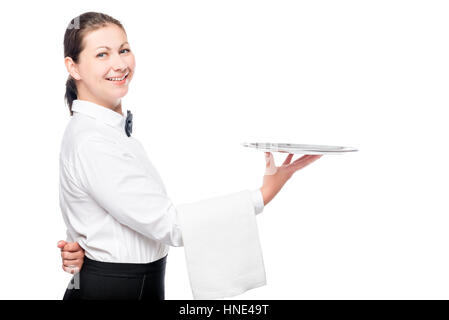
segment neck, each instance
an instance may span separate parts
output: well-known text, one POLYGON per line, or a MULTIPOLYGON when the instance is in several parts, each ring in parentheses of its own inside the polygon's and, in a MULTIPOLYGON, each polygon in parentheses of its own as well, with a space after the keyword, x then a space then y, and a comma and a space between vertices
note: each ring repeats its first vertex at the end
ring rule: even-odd
POLYGON ((83 90, 80 91, 78 95, 78 99, 87 101, 100 105, 118 113, 123 116, 121 99, 111 102, 112 101, 107 101, 92 95, 87 92, 83 92, 83 90))

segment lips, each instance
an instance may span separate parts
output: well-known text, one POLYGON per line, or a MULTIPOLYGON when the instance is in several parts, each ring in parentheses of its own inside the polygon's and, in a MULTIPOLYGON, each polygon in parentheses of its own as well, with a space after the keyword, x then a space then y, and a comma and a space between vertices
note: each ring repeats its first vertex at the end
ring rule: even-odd
POLYGON ((128 77, 129 74, 129 70, 126 74, 118 76, 111 77, 107 77, 106 80, 113 81, 122 81, 128 77))

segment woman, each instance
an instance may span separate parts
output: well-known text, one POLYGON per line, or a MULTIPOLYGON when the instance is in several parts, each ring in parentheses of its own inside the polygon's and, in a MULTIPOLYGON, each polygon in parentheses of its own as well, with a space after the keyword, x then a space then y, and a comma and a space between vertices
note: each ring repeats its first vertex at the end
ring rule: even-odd
MULTIPOLYGON (((135 59, 122 24, 114 18, 101 13, 87 12, 74 19, 67 29, 64 38, 65 65, 70 75, 67 81, 65 98, 72 116, 65 131, 61 146, 60 161, 60 205, 67 228, 67 242, 61 240, 58 244, 62 252, 63 270, 79 275, 78 290, 69 285, 63 299, 164 299, 164 285, 165 265, 169 246, 183 246, 183 237, 177 221, 178 212, 166 194, 165 188, 159 175, 147 156, 141 144, 132 135, 131 113, 123 113, 121 99, 126 95, 135 71, 135 59)), ((271 153, 266 153, 267 166, 262 187, 251 192, 255 214, 260 213, 265 205, 276 195, 293 173, 321 157, 307 155, 291 163, 293 154, 288 155, 282 166, 276 167, 271 153)))

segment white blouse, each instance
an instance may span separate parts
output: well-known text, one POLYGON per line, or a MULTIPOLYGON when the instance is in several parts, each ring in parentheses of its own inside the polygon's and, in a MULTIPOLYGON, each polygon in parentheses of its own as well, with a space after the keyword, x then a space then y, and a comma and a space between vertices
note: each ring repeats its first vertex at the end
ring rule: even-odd
MULTIPOLYGON (((147 156, 142 144, 132 136, 128 137, 125 132, 125 116, 103 106, 85 100, 74 100, 72 107, 73 115, 66 128, 61 145, 60 160, 60 205, 67 230, 67 241, 76 241, 85 251, 87 257, 96 261, 131 263, 149 263, 164 257, 168 252, 170 246, 183 246, 182 232, 179 226, 176 207, 167 196, 164 185, 157 171, 147 156)), ((262 212, 264 207, 262 195, 259 189, 251 191, 255 214, 262 212)))

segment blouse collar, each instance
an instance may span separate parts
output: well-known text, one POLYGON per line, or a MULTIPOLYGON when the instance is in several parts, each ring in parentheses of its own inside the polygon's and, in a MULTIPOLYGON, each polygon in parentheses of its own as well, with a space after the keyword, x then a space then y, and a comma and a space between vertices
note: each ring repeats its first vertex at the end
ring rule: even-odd
POLYGON ((125 130, 126 118, 127 117, 114 111, 108 108, 86 100, 75 99, 72 103, 72 111, 84 114, 90 117, 94 118, 120 130, 125 130))

